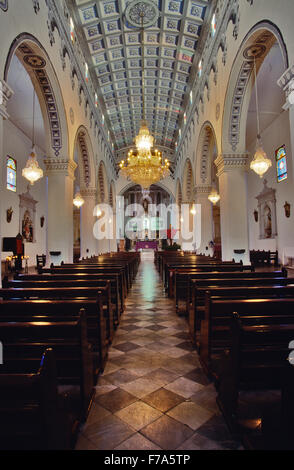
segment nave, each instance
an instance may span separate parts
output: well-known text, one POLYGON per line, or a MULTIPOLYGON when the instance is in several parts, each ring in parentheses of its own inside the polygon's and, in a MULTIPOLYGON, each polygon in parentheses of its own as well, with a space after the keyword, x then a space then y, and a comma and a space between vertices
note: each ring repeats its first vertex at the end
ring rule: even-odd
POLYGON ((153 253, 142 252, 138 274, 126 301, 126 308, 109 352, 109 357, 103 374, 99 377, 96 389, 96 395, 87 422, 82 428, 76 446, 76 450, 177 450, 211 450, 242 449, 240 442, 234 441, 217 406, 215 386, 203 372, 196 352, 189 338, 187 322, 184 318, 176 315, 174 301, 167 297, 158 273, 155 268, 153 253))

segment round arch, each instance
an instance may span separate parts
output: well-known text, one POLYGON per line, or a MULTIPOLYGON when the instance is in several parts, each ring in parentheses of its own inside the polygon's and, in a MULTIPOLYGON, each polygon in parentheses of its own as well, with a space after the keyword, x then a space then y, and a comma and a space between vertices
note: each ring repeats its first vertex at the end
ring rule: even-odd
POLYGON ((4 80, 7 80, 10 64, 14 55, 16 55, 26 70, 29 75, 39 100, 45 128, 46 138, 46 151, 49 157, 54 158, 69 155, 69 144, 67 119, 61 90, 58 79, 50 59, 46 51, 38 40, 33 36, 27 33, 23 33, 15 38, 10 48, 6 61, 4 72, 4 80))
POLYGON ((254 85, 254 56, 256 61, 257 73, 262 63, 274 44, 278 42, 282 53, 285 69, 288 69, 288 61, 287 50, 281 33, 277 26, 266 20, 255 25, 246 35, 240 47, 232 67, 227 88, 224 107, 223 118, 222 145, 222 153, 244 153, 246 146, 246 127, 248 110, 252 89, 254 85))

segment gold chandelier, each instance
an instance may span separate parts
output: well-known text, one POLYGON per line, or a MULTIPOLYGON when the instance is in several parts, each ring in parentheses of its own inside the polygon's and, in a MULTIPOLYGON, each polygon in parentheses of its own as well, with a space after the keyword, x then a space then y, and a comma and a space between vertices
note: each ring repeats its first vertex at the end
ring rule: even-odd
POLYGON ((144 22, 144 13, 143 9, 140 13, 141 19, 141 34, 142 56, 142 96, 143 118, 139 132, 135 139, 136 150, 129 150, 127 161, 122 160, 120 163, 120 169, 123 175, 135 183, 141 185, 142 189, 147 189, 152 185, 169 175, 169 162, 167 159, 163 160, 162 153, 156 149, 152 150, 154 142, 154 137, 150 134, 145 116, 145 93, 144 88, 145 84, 144 51, 144 30, 143 26, 144 22))
POLYGON ((156 149, 153 152, 151 149, 154 139, 150 133, 146 121, 142 121, 140 130, 135 140, 136 144, 136 150, 130 150, 128 154, 127 163, 123 159, 120 163, 120 168, 123 175, 135 183, 140 185, 144 189, 148 189, 153 184, 154 184, 169 175, 169 163, 167 159, 163 160, 161 152, 156 149))

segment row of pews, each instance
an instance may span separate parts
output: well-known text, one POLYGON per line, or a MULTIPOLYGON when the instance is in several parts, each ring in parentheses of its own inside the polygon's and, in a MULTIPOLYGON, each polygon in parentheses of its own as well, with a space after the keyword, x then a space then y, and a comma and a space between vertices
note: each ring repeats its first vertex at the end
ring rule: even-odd
POLYGON ((293 394, 294 390, 294 361, 289 360, 291 351, 288 346, 294 339, 294 279, 288 278, 286 269, 258 272, 252 267, 233 262, 227 263, 211 258, 191 254, 159 252, 155 257, 155 264, 160 273, 169 297, 174 298, 177 314, 186 316, 191 340, 199 354, 200 361, 205 373, 214 382, 217 393, 217 403, 233 435, 241 439, 247 449, 271 449, 282 450, 294 448, 294 435, 292 423, 294 416, 293 394))
POLYGON ((3 364, 0 364, 0 449, 5 450, 17 449, 70 449, 74 447, 80 425, 87 419, 92 403, 98 376, 104 369, 110 345, 124 309, 125 300, 135 278, 140 261, 140 255, 136 253, 113 253, 83 260, 77 264, 64 264, 48 268, 39 266, 37 274, 16 274, 13 279, 4 278, 0 292, 0 339, 3 351, 3 364))

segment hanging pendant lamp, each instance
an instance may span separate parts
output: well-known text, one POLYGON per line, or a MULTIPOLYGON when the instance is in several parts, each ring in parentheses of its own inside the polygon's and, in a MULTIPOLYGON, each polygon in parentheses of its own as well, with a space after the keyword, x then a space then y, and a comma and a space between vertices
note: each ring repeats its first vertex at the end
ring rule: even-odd
POLYGON ((214 181, 212 187, 210 194, 209 194, 208 198, 213 205, 216 205, 219 200, 220 200, 220 196, 218 192, 217 191, 216 186, 214 181))
POLYGON ((257 140, 256 151, 253 159, 250 164, 250 169, 259 175, 260 179, 265 174, 272 165, 271 160, 267 156, 263 148, 261 140, 260 129, 259 111, 258 100, 257 82, 256 65, 256 60, 254 55, 254 63, 255 85, 256 103, 257 125, 257 140))
POLYGON ((73 200, 73 204, 78 208, 82 207, 82 206, 84 203, 85 202, 80 193, 81 192, 77 192, 73 200))
POLYGON ((39 166, 36 155, 35 144, 34 139, 35 141, 35 128, 34 130, 35 122, 35 91, 34 89, 33 96, 33 123, 32 146, 32 150, 29 157, 25 167, 22 171, 22 176, 27 179, 30 183, 32 185, 37 181, 43 177, 43 171, 39 166))

